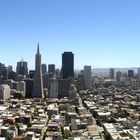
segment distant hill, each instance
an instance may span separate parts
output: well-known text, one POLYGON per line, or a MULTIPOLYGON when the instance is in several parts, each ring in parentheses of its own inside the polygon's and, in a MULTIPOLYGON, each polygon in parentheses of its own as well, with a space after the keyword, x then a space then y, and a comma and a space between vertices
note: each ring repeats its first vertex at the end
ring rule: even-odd
MULTIPOLYGON (((95 76, 109 76, 109 68, 94 68, 96 69, 92 69, 92 75, 95 76)), ((127 73, 129 69, 130 70, 134 70, 135 74, 139 73, 138 72, 138 68, 114 68, 115 70, 115 74, 117 71, 121 71, 123 73, 127 73)))

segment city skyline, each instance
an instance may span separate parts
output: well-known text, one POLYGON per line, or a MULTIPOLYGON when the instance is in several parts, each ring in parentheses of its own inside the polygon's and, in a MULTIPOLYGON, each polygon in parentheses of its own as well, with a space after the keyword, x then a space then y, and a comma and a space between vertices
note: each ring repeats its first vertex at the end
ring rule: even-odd
POLYGON ((56 64, 56 68, 61 68, 62 64, 61 62, 62 58, 61 57, 62 53, 66 51, 70 51, 74 53, 75 59, 75 69, 83 69, 83 65, 90 65, 94 68, 126 67, 140 67, 140 54, 139 56, 140 48, 140 44, 139 35, 140 29, 139 27, 140 23, 139 6, 140 2, 137 0, 126 0, 122 1, 120 0, 116 1, 108 0, 105 1, 101 0, 89 0, 88 2, 84 0, 78 0, 76 1, 72 0, 67 2, 63 0, 55 1, 57 0, 49 1, 37 1, 39 0, 29 1, 24 0, 22 1, 14 0, 12 1, 8 0, 6 1, 0 1, 0 17, 1 15, 0 30, 1 28, 0 37, 1 38, 0 45, 1 50, 0 53, 0 62, 9 65, 16 67, 16 63, 22 58, 29 63, 29 69, 33 69, 35 67, 34 60, 34 55, 36 51, 36 45, 38 41, 40 44, 40 51, 42 55, 42 63, 51 64, 56 64))

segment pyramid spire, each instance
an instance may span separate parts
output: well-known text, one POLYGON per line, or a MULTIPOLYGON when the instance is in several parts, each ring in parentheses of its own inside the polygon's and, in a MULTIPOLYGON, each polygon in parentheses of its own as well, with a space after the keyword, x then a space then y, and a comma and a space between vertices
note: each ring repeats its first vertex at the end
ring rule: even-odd
POLYGON ((33 88, 32 97, 35 98, 43 98, 43 87, 42 74, 41 59, 41 55, 39 49, 39 42, 37 45, 37 54, 35 56, 35 72, 34 79, 33 88))
POLYGON ((39 48, 39 44, 38 42, 37 49, 37 54, 40 54, 39 48))

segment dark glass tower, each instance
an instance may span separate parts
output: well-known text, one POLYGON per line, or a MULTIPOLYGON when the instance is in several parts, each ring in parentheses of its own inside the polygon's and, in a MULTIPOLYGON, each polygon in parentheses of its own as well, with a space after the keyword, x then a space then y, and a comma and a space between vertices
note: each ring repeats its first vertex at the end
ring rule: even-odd
POLYGON ((128 76, 129 78, 133 78, 134 76, 134 70, 128 70, 128 76))
POLYGON ((7 66, 6 68, 4 64, 0 63, 0 85, 4 83, 4 81, 8 79, 8 70, 7 66))
POLYGON ((32 94, 33 98, 43 98, 43 88, 42 73, 41 59, 41 55, 39 51, 39 45, 38 43, 37 53, 35 57, 36 58, 35 63, 35 73, 34 77, 33 92, 33 96, 32 94))
POLYGON ((64 79, 67 79, 69 77, 73 77, 74 75, 74 54, 71 52, 64 52, 62 55, 62 75, 64 79))

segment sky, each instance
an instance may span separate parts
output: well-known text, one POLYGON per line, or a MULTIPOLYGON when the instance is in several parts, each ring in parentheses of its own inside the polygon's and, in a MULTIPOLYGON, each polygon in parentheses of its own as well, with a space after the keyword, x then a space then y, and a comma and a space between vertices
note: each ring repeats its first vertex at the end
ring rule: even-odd
POLYGON ((125 67, 140 67, 140 0, 0 0, 0 62, 9 65, 13 65, 13 67, 16 67, 16 63, 22 59, 28 62, 29 69, 33 69, 35 64, 35 55, 37 48, 38 41, 40 45, 40 51, 42 55, 42 63, 51 64, 56 64, 56 67, 61 68, 61 56, 64 51, 71 51, 74 53, 75 61, 75 69, 82 69, 84 65, 90 65, 94 68, 125 67))

